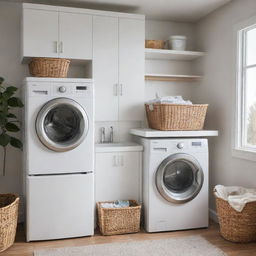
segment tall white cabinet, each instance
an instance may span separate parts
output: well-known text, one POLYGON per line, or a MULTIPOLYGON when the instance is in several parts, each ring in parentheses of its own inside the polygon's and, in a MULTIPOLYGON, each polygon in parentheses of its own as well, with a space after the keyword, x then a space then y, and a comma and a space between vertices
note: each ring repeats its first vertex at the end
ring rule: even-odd
POLYGON ((143 120, 144 84, 144 48, 145 26, 144 17, 142 18, 113 17, 94 16, 93 21, 93 75, 95 86, 95 101, 96 121, 138 121, 143 120))

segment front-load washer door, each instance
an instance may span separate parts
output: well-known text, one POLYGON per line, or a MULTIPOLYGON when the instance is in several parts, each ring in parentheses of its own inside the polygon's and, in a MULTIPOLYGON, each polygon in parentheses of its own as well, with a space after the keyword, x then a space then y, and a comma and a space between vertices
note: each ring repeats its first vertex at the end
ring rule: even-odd
POLYGON ((200 191, 203 184, 204 177, 202 168, 196 159, 192 156, 188 154, 180 153, 171 155, 163 160, 159 166, 156 172, 156 185, 159 192, 162 197, 168 201, 174 203, 180 204, 185 203, 195 198, 200 191))
POLYGON ((39 138, 42 143, 48 148, 54 151, 61 152, 72 150, 81 144, 85 138, 88 132, 89 126, 89 121, 86 113, 82 106, 74 100, 67 98, 56 98, 46 103, 39 112, 36 121, 36 131, 39 138))

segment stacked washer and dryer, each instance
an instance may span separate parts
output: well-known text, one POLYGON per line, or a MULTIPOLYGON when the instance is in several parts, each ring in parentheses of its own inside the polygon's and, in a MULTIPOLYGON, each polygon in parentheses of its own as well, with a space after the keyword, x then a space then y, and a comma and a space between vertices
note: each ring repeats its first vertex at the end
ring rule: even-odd
POLYGON ((24 112, 24 193, 26 200, 26 231, 27 241, 55 239, 93 235, 94 231, 94 120, 94 93, 92 80, 86 79, 35 78, 26 78, 24 84, 24 101, 25 105, 24 112))

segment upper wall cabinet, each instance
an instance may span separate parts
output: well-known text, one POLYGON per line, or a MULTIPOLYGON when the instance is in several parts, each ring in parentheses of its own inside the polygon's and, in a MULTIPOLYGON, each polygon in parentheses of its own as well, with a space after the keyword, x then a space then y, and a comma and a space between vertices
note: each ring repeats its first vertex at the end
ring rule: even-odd
POLYGON ((27 8, 23 8, 23 38, 22 57, 59 57, 64 58, 85 60, 88 59, 92 59, 92 15, 77 13, 61 12, 57 10, 50 10, 27 8))
POLYGON ((94 16, 93 25, 93 75, 95 87, 95 116, 96 121, 130 121, 143 120, 144 116, 144 108, 143 104, 144 100, 144 46, 145 24, 144 19, 129 18, 123 17, 112 17, 94 16))

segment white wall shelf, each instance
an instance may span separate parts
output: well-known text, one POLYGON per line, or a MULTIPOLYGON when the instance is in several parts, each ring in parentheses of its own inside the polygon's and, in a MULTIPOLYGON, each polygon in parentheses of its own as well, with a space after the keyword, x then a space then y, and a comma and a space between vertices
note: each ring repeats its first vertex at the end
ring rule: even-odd
POLYGON ((177 60, 188 61, 193 60, 200 57, 204 56, 205 54, 204 52, 190 51, 180 51, 164 49, 157 49, 145 48, 145 59, 149 59, 168 60, 177 60))
POLYGON ((186 81, 190 82, 197 81, 202 78, 202 76, 192 75, 186 75, 168 74, 145 74, 145 80, 160 81, 186 81))

